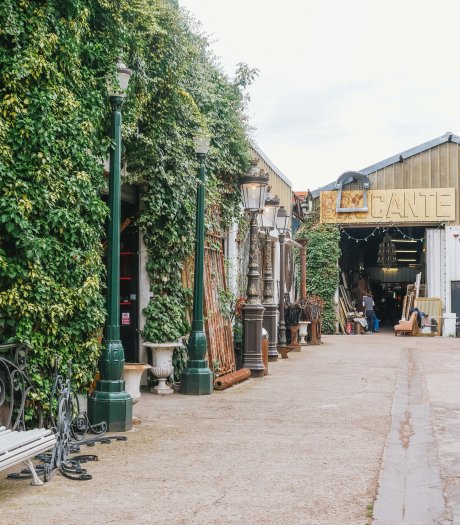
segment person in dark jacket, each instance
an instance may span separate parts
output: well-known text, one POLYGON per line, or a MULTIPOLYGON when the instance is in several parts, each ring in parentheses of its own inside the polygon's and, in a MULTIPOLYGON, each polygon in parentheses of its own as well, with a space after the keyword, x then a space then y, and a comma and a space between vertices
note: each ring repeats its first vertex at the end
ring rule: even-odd
POLYGON ((368 332, 372 334, 373 328, 374 306, 375 306, 372 294, 368 293, 364 293, 363 296, 363 304, 365 315, 367 320, 368 328, 368 332))

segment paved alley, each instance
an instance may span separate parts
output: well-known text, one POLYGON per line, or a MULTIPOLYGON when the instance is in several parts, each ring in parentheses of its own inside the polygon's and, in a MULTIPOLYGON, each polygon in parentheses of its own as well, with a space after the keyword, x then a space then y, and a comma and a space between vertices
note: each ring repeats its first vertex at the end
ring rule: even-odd
POLYGON ((460 355, 458 339, 397 337, 383 334, 356 336, 326 336, 322 346, 312 346, 270 365, 270 376, 252 380, 206 397, 176 395, 161 397, 145 393, 134 411, 142 420, 142 425, 128 433, 128 441, 96 446, 87 452, 99 455, 99 462, 87 465, 93 480, 79 483, 57 476, 45 487, 32 487, 25 481, 0 480, 1 525, 34 524, 118 523, 167 525, 245 524, 370 525, 374 509, 376 525, 455 523, 460 510, 454 502, 460 502, 460 424, 457 417, 460 411, 460 355))

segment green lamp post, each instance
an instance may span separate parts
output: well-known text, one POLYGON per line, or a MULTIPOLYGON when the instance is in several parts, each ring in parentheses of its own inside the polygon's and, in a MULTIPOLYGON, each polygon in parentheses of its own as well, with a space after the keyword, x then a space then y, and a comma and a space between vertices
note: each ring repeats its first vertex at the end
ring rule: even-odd
POLYGON ((120 237, 121 201, 121 109, 131 73, 121 60, 117 60, 117 87, 109 82, 108 89, 112 110, 111 135, 114 145, 110 153, 109 196, 108 247, 107 318, 105 332, 105 341, 99 363, 101 378, 97 383, 96 388, 88 400, 88 416, 92 425, 103 421, 107 422, 107 430, 113 432, 130 430, 132 426, 132 400, 130 396, 125 390, 125 382, 121 379, 125 360, 124 351, 120 337, 120 237))
POLYGON ((204 247, 205 225, 204 221, 205 209, 205 171, 206 157, 210 144, 210 138, 205 135, 197 135, 195 139, 195 149, 199 162, 199 180, 197 192, 196 219, 196 236, 195 259, 193 305, 193 311, 192 330, 189 337, 188 346, 188 354, 189 358, 186 368, 183 373, 181 383, 181 393, 189 395, 208 395, 212 393, 213 387, 213 375, 205 358, 207 347, 206 334, 204 330, 204 247))

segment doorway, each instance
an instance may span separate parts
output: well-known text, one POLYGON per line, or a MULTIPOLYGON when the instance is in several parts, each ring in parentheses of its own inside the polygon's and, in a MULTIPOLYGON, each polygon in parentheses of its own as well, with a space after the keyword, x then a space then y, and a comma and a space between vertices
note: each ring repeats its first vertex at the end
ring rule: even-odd
POLYGON ((457 327, 458 331, 458 324, 460 317, 460 281, 451 281, 451 312, 456 314, 457 320, 456 319, 457 327))
MULTIPOLYGON (((138 207, 135 199, 126 200, 122 198, 121 206, 120 249, 120 316, 119 320, 120 332, 120 337, 124 350, 126 362, 131 363, 139 362, 139 315, 138 308, 139 286, 139 240, 138 229, 135 223, 138 207)), ((107 265, 107 258, 105 253, 103 264, 107 265)), ((108 199, 105 194, 102 199, 107 203, 108 199)), ((107 249, 107 242, 103 244, 107 249)))
POLYGON ((357 310, 362 310, 362 297, 364 293, 372 294, 375 305, 375 313, 380 322, 380 326, 391 328, 401 320, 403 300, 407 290, 407 286, 415 283, 417 273, 422 272, 423 283, 425 278, 425 227, 395 227, 366 227, 342 228, 340 245, 341 249, 340 268, 348 285, 351 298, 355 305, 357 310), (384 239, 389 237, 393 246, 395 258, 386 268, 379 259, 379 251, 384 239))

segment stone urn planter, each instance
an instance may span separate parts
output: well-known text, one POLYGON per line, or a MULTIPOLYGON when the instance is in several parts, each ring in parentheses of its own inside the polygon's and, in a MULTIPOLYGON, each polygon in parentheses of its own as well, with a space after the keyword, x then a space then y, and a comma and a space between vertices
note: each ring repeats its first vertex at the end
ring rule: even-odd
POLYGON ((183 346, 181 342, 177 342, 157 343, 145 342, 144 346, 150 349, 152 354, 152 364, 151 371, 158 380, 159 384, 151 389, 151 393, 162 395, 171 394, 175 391, 166 385, 166 380, 170 377, 173 372, 172 358, 174 349, 183 346))
POLYGON ((298 335, 299 343, 302 347, 303 346, 307 345, 307 342, 308 326, 310 323, 310 321, 299 321, 299 330, 298 335))
POLYGON ((141 397, 140 386, 140 382, 143 372, 151 367, 150 365, 141 363, 125 363, 123 371, 123 378, 125 382, 125 388, 127 392, 128 392, 132 399, 132 404, 135 405, 139 401, 141 397))

